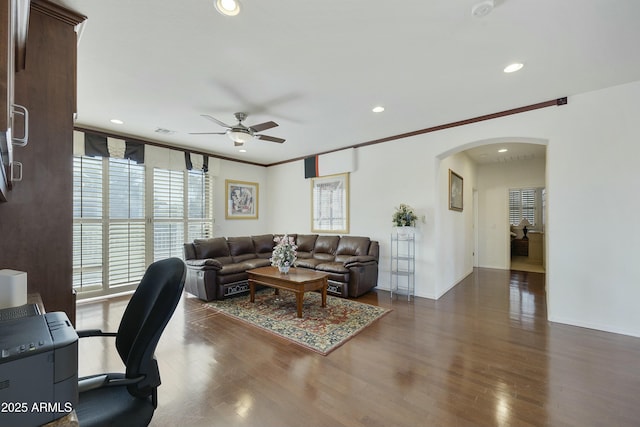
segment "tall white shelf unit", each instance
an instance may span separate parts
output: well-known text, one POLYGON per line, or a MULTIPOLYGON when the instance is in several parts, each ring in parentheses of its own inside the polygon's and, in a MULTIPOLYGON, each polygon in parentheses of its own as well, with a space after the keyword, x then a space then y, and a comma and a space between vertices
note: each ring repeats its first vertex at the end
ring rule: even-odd
POLYGON ((395 295, 406 295, 408 302, 415 296, 415 234, 411 231, 403 233, 395 231, 391 233, 391 251, 390 288, 391 298, 395 295))

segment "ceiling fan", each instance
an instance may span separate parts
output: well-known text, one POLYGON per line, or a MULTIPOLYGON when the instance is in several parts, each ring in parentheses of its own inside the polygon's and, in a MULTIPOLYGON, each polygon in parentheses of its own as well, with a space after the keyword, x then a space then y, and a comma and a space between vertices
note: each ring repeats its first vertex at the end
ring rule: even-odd
POLYGON ((234 146, 242 146, 246 142, 254 138, 266 141, 281 143, 285 142, 285 139, 284 139, 257 133, 278 126, 278 124, 272 121, 266 122, 247 127, 241 123, 247 118, 247 114, 242 112, 238 112, 234 114, 238 122, 238 124, 231 126, 211 116, 203 114, 201 116, 227 129, 225 132, 192 132, 191 135, 205 134, 226 135, 234 142, 234 146))

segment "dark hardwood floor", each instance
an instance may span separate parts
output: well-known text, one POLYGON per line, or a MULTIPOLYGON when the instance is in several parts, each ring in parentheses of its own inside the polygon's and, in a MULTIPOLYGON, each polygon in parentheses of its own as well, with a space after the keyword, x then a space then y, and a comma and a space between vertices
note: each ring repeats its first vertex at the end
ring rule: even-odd
MULTIPOLYGON (((438 301, 424 299, 391 301, 386 291, 371 292, 358 300, 394 310, 326 357, 206 309, 198 299, 184 295, 156 350, 163 382, 159 390, 159 405, 151 425, 158 426, 505 426, 640 426, 640 339, 547 322, 544 274, 485 269, 478 269, 438 301)), ((80 374, 123 370, 111 341, 93 338, 80 340, 80 374)), ((116 330, 127 298, 80 304, 77 311, 77 327, 116 330)))

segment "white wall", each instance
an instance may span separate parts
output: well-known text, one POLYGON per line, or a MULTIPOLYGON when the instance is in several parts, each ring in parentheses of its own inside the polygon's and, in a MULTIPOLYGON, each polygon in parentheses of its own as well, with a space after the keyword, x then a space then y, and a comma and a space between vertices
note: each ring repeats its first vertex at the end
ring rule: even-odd
POLYGON ((478 222, 478 263, 480 267, 504 269, 510 269, 509 199, 508 194, 510 188, 518 188, 545 187, 545 159, 534 159, 529 160, 479 165, 477 175, 479 215, 478 222))
POLYGON ((572 97, 570 108, 562 109, 558 125, 548 147, 547 188, 549 221, 547 225, 548 311, 549 320, 632 335, 640 336, 640 269, 639 254, 636 243, 640 240, 640 230, 635 224, 635 215, 640 209, 639 185, 640 171, 638 164, 640 157, 640 82, 572 97))
POLYGON ((435 242, 436 246, 436 275, 432 293, 438 299, 465 277, 473 271, 474 238, 473 233, 473 191, 476 187, 476 168, 473 162, 463 153, 458 153, 444 158, 439 164, 437 185, 434 191, 438 194, 436 209, 437 215, 434 221, 436 228, 435 242), (463 177, 463 212, 454 211, 449 209, 449 169, 463 177))
MULTIPOLYGON (((388 288, 389 239, 393 209, 401 202, 415 207, 419 216, 426 216, 426 223, 418 223, 416 295, 432 298, 438 298, 471 271, 473 234, 472 190, 476 185, 476 168, 463 156, 448 157, 465 149, 502 139, 548 141, 546 173, 548 219, 546 233, 548 316, 549 320, 626 334, 640 336, 640 311, 635 308, 640 300, 640 265, 634 243, 640 236, 632 215, 640 210, 637 186, 640 182, 640 169, 636 166, 640 155, 640 81, 604 90, 570 97, 567 105, 547 108, 381 144, 356 149, 357 169, 351 175, 351 234, 368 236, 381 242, 380 288, 388 288), (448 210, 447 191, 449 166, 465 178, 464 210, 462 214, 448 210)), ((260 220, 224 221, 224 206, 216 208, 218 223, 223 235, 243 235, 267 232, 308 232, 310 228, 310 183, 304 179, 302 160, 265 169, 224 161, 217 185, 218 194, 224 194, 224 178, 260 182, 260 220)), ((481 204, 479 217, 488 217, 481 204)))
POLYGON ((214 236, 244 236, 264 234, 268 232, 268 215, 266 215, 270 202, 267 177, 267 168, 229 161, 221 160, 216 162, 215 168, 210 166, 211 172, 214 176, 214 236), (225 219, 225 179, 258 183, 258 219, 225 219))

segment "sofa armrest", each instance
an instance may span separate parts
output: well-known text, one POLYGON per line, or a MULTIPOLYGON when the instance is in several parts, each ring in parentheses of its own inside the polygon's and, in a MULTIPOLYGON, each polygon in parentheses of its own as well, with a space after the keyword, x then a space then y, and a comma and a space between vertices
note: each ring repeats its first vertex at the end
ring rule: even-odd
POLYGON ((348 267, 350 272, 349 274, 348 297, 356 298, 368 292, 372 289, 377 286, 378 272, 378 263, 375 259, 371 261, 353 263, 348 267))
POLYGON ((356 266, 365 265, 371 263, 376 263, 377 265, 377 261, 375 257, 368 255, 363 255, 361 256, 353 256, 349 258, 344 261, 344 265, 347 269, 348 268, 356 266))
POLYGON ((193 259, 185 261, 186 265, 190 267, 199 268, 205 270, 218 270, 222 269, 222 264, 219 260, 210 258, 208 259, 193 259))

